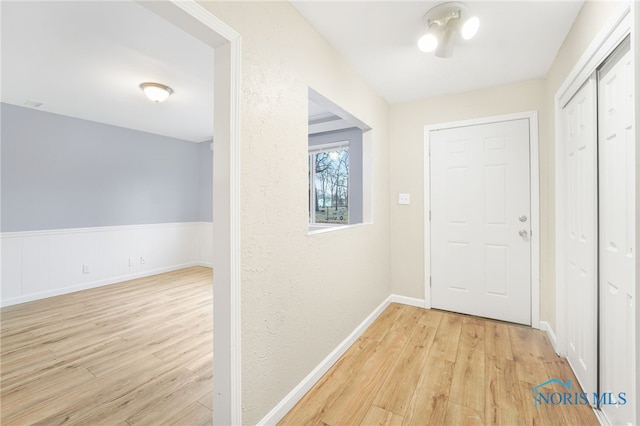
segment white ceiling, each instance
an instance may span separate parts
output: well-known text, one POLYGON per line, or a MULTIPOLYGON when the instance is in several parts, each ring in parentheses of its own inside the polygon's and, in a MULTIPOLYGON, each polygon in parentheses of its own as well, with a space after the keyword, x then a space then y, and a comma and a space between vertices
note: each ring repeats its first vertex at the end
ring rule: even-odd
MULTIPOLYGON (((29 108, 30 102, 43 103, 36 109, 197 142, 211 139, 213 131, 213 48, 165 21, 136 2, 128 0, 103 2, 2 1, 2 86, 0 101, 29 108), (138 86, 147 80, 171 85, 175 92, 166 102, 157 105, 144 98, 138 86)), ((583 1, 467 1, 471 12, 481 18, 480 32, 473 40, 457 44, 452 58, 444 59, 420 52, 415 44, 423 29, 422 18, 425 12, 440 2, 390 1, 329 1, 293 1, 295 6, 372 86, 390 103, 465 91, 545 76, 583 1)))
POLYGON ((481 22, 480 30, 472 40, 458 42, 450 59, 444 59, 420 52, 415 43, 424 30, 422 19, 427 10, 443 2, 423 1, 316 1, 292 1, 297 9, 389 103, 394 103, 488 87, 545 76, 584 1, 467 1, 470 13, 479 17, 481 22))
POLYGON ((2 79, 1 102, 28 107, 30 102, 41 103, 40 110, 168 136, 194 142, 201 142, 213 138, 213 48, 174 26, 133 1, 88 2, 28 1, 16 2, 2 1, 2 79), (138 86, 145 81, 159 82, 174 88, 174 94, 164 103, 154 103, 146 99, 138 86))

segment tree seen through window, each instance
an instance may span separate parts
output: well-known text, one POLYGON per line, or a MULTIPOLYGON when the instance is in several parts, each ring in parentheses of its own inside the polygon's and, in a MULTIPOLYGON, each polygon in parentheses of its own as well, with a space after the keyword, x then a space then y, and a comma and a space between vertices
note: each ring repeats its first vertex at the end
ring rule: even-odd
POLYGON ((313 177, 310 182, 314 216, 311 221, 315 223, 349 224, 349 153, 348 148, 339 148, 309 154, 313 177))

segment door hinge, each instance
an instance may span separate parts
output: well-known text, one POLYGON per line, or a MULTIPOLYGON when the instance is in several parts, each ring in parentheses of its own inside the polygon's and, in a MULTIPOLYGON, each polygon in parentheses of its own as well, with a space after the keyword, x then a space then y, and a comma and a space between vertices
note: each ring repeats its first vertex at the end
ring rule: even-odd
POLYGON ((432 278, 430 275, 429 280, 429 286, 431 289, 432 283, 432 278))
POLYGON ((431 210, 429 210, 429 221, 431 221, 431 210))

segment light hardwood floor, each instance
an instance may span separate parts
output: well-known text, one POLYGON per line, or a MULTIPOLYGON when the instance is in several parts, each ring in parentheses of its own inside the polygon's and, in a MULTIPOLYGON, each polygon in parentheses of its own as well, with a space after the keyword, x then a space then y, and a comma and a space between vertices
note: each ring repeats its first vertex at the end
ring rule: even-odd
MULTIPOLYGON (((534 405, 532 388, 554 377, 564 381, 569 378, 576 388, 577 382, 567 363, 556 355, 543 332, 526 327, 445 312, 392 304, 285 417, 279 425, 509 425, 599 425, 596 417, 589 406, 534 405)), ((552 385, 545 390, 563 392, 564 388, 552 385)))
MULTIPOLYGON (((211 423, 212 381, 212 271, 198 267, 0 309, 0 408, 0 424, 85 425, 202 425, 211 423)), ((589 407, 533 406, 532 387, 552 377, 576 381, 565 361, 557 357, 542 332, 519 326, 467 316, 392 304, 283 420, 282 425, 440 425, 489 424, 512 425, 598 425, 589 407)))
POLYGON ((0 309, 1 310, 0 359, 0 422, 3 426, 32 424, 55 425, 135 425, 197 425, 212 424, 212 272, 210 268, 196 267, 0 309))

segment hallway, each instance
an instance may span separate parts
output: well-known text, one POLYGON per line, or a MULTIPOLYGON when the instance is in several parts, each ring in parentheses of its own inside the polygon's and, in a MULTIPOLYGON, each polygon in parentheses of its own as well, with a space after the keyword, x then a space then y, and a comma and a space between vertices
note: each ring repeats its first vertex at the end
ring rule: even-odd
MULTIPOLYGON (((543 332, 522 326, 440 311, 392 304, 380 316, 300 402, 289 412, 280 425, 456 425, 529 425, 533 424, 558 425, 599 425, 595 415, 588 406, 534 404, 532 388, 552 378, 571 380, 572 392, 579 392, 577 382, 566 361, 557 356, 543 332)), ((553 383, 540 392, 565 392, 562 386, 553 383)))

